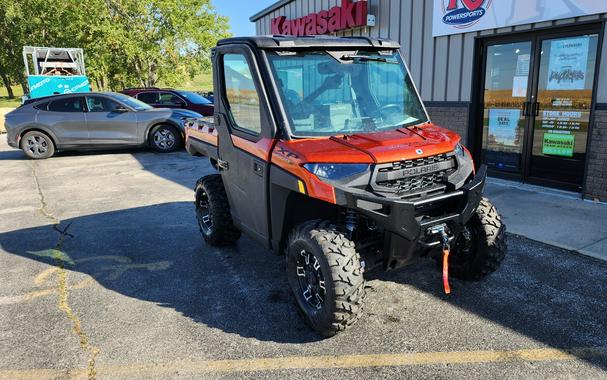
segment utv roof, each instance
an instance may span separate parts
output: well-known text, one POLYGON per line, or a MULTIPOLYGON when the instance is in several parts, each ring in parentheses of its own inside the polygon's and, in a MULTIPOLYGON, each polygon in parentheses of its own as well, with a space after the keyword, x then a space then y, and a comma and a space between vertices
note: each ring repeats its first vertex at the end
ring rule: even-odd
POLYGON ((270 35, 266 36, 242 37, 229 38, 218 41, 217 46, 233 44, 247 44, 260 49, 306 49, 321 48, 325 49, 338 48, 364 48, 387 49, 397 49, 401 47, 397 42, 384 39, 364 37, 345 37, 323 36, 308 36, 296 37, 284 35, 270 35))

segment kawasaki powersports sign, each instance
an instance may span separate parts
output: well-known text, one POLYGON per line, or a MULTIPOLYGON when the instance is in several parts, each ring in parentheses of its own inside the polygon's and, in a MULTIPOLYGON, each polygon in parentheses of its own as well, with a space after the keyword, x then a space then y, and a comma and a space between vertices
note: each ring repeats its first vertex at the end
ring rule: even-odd
POLYGON ((433 37, 491 29, 582 16, 607 12, 607 0, 601 0, 460 0, 426 0, 433 1, 433 37))
POLYGON ((271 21, 271 33, 296 36, 317 35, 339 32, 339 31, 373 25, 373 18, 368 19, 368 5, 366 0, 360 0, 356 2, 352 2, 352 0, 342 0, 341 6, 337 6, 316 13, 312 13, 306 16, 294 19, 288 19, 284 16, 275 17, 271 21))

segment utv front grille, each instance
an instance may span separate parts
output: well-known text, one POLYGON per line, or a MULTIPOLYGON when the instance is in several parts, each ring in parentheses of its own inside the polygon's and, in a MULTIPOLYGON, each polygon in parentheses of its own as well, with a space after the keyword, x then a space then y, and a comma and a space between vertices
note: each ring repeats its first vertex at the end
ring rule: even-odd
POLYGON ((376 192, 403 198, 416 197, 440 193, 445 191, 448 176, 456 170, 456 161, 453 154, 446 153, 417 159, 401 161, 388 164, 378 165, 375 171, 372 186, 376 192))

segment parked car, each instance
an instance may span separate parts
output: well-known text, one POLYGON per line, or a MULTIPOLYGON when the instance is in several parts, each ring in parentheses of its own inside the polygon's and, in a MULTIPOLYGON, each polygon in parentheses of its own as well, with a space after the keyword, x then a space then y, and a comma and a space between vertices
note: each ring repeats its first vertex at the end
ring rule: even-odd
POLYGON ((5 115, 5 125, 8 144, 12 147, 22 149, 27 156, 34 159, 50 158, 56 151, 63 150, 95 148, 105 148, 148 145, 158 152, 171 152, 182 146, 184 139, 184 121, 188 118, 202 116, 195 112, 181 109, 155 108, 126 95, 117 93, 97 93, 59 95, 37 99, 28 103, 5 115))
POLYGON ((200 93, 200 95, 207 99, 212 103, 214 103, 214 92, 212 91, 208 92, 204 92, 200 93))
POLYGON ((199 113, 205 116, 212 116, 214 111, 213 102, 206 98, 194 92, 170 89, 150 88, 132 88, 121 91, 122 93, 133 97, 154 107, 171 108, 178 108, 191 110, 199 113))

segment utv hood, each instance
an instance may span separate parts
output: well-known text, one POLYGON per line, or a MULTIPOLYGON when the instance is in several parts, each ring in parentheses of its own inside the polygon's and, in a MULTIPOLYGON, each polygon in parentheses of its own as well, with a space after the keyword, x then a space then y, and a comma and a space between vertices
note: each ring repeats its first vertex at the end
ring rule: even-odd
POLYGON ((290 144, 292 149, 297 150, 306 162, 363 163, 384 163, 401 161, 435 155, 452 151, 460 140, 460 136, 452 131, 431 124, 419 127, 402 128, 395 130, 370 133, 365 133, 343 136, 336 136, 325 139, 303 140, 295 141, 290 144))

